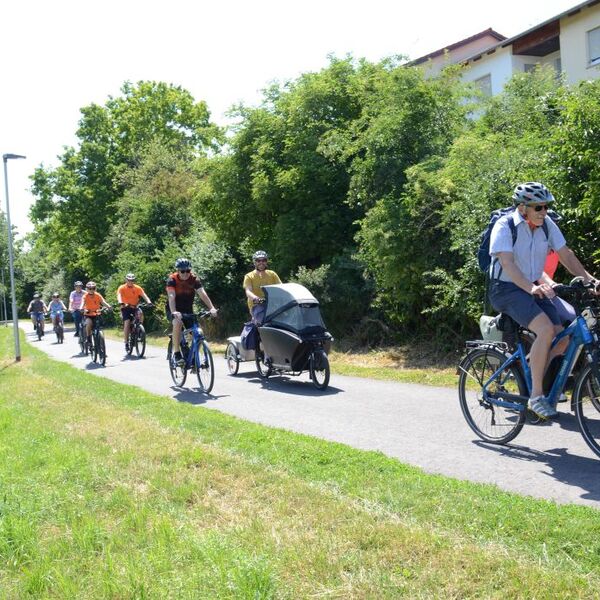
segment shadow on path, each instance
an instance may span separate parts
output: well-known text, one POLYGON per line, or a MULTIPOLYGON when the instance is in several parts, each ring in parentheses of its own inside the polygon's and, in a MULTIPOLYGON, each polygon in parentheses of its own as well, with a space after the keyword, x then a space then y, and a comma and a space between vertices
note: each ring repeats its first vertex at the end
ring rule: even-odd
POLYGON ((570 486, 575 486, 585 491, 579 497, 594 501, 600 501, 600 462, 597 458, 593 458, 571 454, 567 448, 555 448, 544 451, 535 450, 524 446, 514 445, 501 446, 477 440, 473 443, 482 448, 513 459, 546 464, 549 469, 542 472, 554 479, 570 486))
POLYGON ((218 400, 220 398, 230 397, 230 394, 223 394, 219 395, 207 394, 199 387, 188 389, 190 388, 181 388, 174 386, 170 387, 174 391, 173 398, 179 402, 183 402, 195 405, 203 405, 210 401, 218 400))

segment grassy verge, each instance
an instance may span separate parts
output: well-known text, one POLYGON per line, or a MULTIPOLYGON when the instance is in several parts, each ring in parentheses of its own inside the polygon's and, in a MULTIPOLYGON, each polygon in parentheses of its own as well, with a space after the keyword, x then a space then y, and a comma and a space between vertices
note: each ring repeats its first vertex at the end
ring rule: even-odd
POLYGON ((595 597, 600 583, 600 512, 581 506, 563 506, 501 492, 497 488, 428 475, 375 452, 366 452, 304 436, 256 425, 99 378, 51 360, 26 344, 21 364, 10 362, 11 336, 0 329, 0 587, 3 597, 118 598, 253 598, 518 597, 595 597))
MULTIPOLYGON (((441 358, 428 352, 424 355, 415 352, 413 348, 389 348, 360 351, 351 348, 338 350, 335 345, 329 356, 332 372, 337 374, 375 379, 398 381, 404 383, 417 383, 427 385, 453 387, 457 385, 456 368, 458 357, 445 355, 441 358)), ((167 348, 168 343, 168 337, 159 332, 148 333, 148 343, 167 348)), ((225 353, 226 341, 209 340, 213 353, 225 353)), ((110 328, 105 330, 105 334, 111 339, 122 341, 122 329, 110 328)), ((341 347, 346 345, 342 342, 341 347)))

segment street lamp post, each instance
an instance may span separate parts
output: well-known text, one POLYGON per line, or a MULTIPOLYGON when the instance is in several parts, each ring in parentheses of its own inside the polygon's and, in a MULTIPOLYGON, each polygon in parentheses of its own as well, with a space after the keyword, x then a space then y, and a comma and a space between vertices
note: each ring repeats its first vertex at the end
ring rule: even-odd
POLYGON ((14 276, 13 246, 9 202, 9 194, 7 174, 7 162, 11 159, 25 159, 25 156, 13 154, 3 154, 3 159, 5 187, 7 224, 8 232, 9 268, 11 289, 12 311, 13 324, 15 347, 15 358, 17 362, 21 359, 18 325, 18 318, 16 300, 16 296, 14 276))

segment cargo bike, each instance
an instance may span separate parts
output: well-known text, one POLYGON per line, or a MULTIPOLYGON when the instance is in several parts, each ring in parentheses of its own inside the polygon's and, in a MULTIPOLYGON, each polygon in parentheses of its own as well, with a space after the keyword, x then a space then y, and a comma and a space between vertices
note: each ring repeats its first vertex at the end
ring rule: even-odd
POLYGON ((292 283, 263 286, 265 297, 265 308, 263 322, 257 326, 257 335, 254 342, 242 344, 242 336, 229 337, 225 355, 230 375, 237 375, 241 363, 254 361, 259 375, 262 379, 267 379, 273 374, 283 374, 297 376, 303 372, 308 371, 313 384, 319 390, 327 389, 330 377, 330 368, 328 356, 333 338, 327 330, 322 318, 317 300, 303 285, 292 283))

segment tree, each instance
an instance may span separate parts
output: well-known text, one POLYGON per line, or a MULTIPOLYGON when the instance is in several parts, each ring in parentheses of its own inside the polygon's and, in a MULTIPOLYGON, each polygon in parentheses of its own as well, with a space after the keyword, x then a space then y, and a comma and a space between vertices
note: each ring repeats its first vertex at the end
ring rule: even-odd
POLYGON ((209 122, 209 113, 204 102, 195 102, 188 92, 179 87, 155 82, 140 82, 135 86, 126 82, 121 89, 122 95, 116 98, 110 97, 104 106, 93 104, 83 108, 77 135, 79 142, 78 148, 67 148, 60 158, 60 166, 54 169, 37 168, 33 176, 33 191, 37 198, 31 212, 31 218, 39 228, 39 241, 50 246, 52 262, 56 264, 68 263, 88 273, 109 273, 114 256, 111 245, 104 244, 104 238, 118 218, 118 205, 125 191, 124 172, 138 164, 150 145, 157 143, 182 157, 190 159, 217 147, 220 136, 218 128, 209 122))

